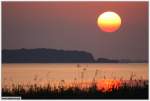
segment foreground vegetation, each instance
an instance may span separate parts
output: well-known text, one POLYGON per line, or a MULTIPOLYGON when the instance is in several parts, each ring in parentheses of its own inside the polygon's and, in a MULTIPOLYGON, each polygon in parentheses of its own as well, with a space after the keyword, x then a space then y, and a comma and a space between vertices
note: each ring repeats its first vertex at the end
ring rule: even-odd
MULTIPOLYGON (((57 85, 53 82, 52 81, 47 83, 41 86, 37 76, 34 76, 36 77, 32 80, 36 83, 30 84, 25 84, 27 85, 21 84, 17 84, 19 85, 13 84, 10 86, 4 85, 2 89, 2 95, 3 97, 12 96, 21 96, 22 99, 148 99, 148 80, 144 80, 143 78, 137 80, 135 76, 137 76, 132 72, 129 79, 130 80, 123 80, 123 78, 120 78, 119 80, 115 78, 113 79, 106 79, 105 75, 104 78, 99 80, 98 80, 97 76, 99 72, 97 71, 99 70, 95 70, 94 76, 90 82, 88 82, 85 80, 84 79, 86 70, 88 69, 84 68, 79 68, 82 66, 78 65, 77 64, 78 74, 80 78, 76 78, 70 83, 64 81, 66 80, 62 80, 59 82, 57 82, 57 85), (80 74, 79 69, 82 69, 81 72, 80 74)), ((49 74, 48 72, 47 76, 48 78, 48 74, 49 74)), ((48 81, 50 80, 45 80, 48 81)))
MULTIPOLYGON (((104 89, 103 87, 100 91, 98 88, 96 84, 96 82, 92 82, 90 86, 89 87, 85 87, 83 88, 78 85, 66 87, 65 86, 61 84, 57 86, 53 86, 53 87, 49 84, 45 85, 47 86, 42 86, 34 84, 29 86, 26 88, 25 86, 21 85, 14 85, 13 84, 12 89, 6 87, 2 88, 2 96, 21 96, 23 100, 24 99, 148 99, 148 82, 146 81, 136 80, 136 83, 132 86, 126 83, 122 83, 122 85, 117 87, 116 88, 113 84, 111 88, 110 88, 105 91, 102 90, 104 89), (142 87, 141 85, 142 82, 142 87)), ((133 82, 133 80, 130 80, 130 82, 133 82)))

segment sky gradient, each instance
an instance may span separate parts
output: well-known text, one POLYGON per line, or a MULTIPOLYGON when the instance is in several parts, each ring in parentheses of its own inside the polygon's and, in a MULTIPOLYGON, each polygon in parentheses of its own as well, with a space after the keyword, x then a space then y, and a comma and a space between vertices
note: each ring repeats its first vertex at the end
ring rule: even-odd
POLYGON ((86 51, 92 53, 95 58, 101 57, 105 58, 124 59, 141 59, 148 60, 148 2, 2 2, 2 49, 15 49, 26 48, 30 49, 37 48, 50 48, 54 49, 75 50, 79 50, 86 51), (102 13, 106 11, 113 11, 119 14, 122 19, 122 24, 120 28, 117 32, 110 33, 102 32, 97 25, 97 17, 102 13))

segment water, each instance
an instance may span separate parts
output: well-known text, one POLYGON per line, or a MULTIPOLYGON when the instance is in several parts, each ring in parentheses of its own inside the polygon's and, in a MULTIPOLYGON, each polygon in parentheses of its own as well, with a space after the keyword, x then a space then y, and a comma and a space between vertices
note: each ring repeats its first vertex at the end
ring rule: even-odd
POLYGON ((7 84, 8 85, 13 83, 16 84, 27 84, 25 83, 31 84, 33 83, 44 84, 48 82, 55 82, 65 80, 63 81, 71 82, 75 80, 82 81, 91 81, 94 77, 96 80, 103 79, 122 79, 126 80, 130 79, 130 78, 132 74, 134 79, 139 79, 148 80, 148 64, 144 63, 126 63, 114 64, 116 63, 110 64, 112 63, 106 64, 108 63, 102 64, 89 64, 85 63, 85 64, 80 63, 80 64, 75 63, 71 64, 41 64, 32 64, 28 63, 30 64, 2 64, 2 86, 7 84))

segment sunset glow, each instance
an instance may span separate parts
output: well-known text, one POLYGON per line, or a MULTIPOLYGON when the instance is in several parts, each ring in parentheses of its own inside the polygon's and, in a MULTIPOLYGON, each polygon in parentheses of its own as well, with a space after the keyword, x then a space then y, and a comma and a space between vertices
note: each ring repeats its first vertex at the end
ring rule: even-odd
POLYGON ((2 54, 1 61, 1 100, 31 100, 29 99, 37 100, 61 100, 65 99, 67 100, 72 99, 79 100, 77 99, 106 100, 124 99, 126 100, 131 99, 135 100, 140 98, 145 100, 149 98, 149 48, 148 44, 149 40, 148 35, 149 37, 149 2, 141 1, 130 2, 126 1, 119 2, 105 1, 94 1, 78 2, 80 1, 73 2, 69 1, 61 2, 63 1, 33 2, 21 2, 16 1, 14 2, 9 1, 1 3, 2 13, 1 12, 2 27, 1 38, 2 42, 1 53, 2 54))
POLYGON ((105 79, 103 80, 99 80, 97 83, 97 89, 103 92, 107 92, 105 91, 110 92, 113 88, 118 89, 121 85, 122 84, 120 80, 119 80, 105 79))
POLYGON ((105 12, 101 14, 98 18, 97 23, 101 30, 105 32, 114 32, 120 28, 121 23, 121 19, 119 15, 113 12, 105 12))

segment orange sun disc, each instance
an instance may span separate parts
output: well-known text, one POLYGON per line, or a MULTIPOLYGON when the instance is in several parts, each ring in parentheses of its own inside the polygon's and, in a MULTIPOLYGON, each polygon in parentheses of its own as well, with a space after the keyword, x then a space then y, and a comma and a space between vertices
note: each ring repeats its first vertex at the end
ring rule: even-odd
POLYGON ((121 18, 117 13, 108 11, 109 12, 105 12, 100 15, 99 16, 97 20, 97 23, 101 30, 105 32, 114 32, 118 30, 120 28, 121 24, 121 18))

